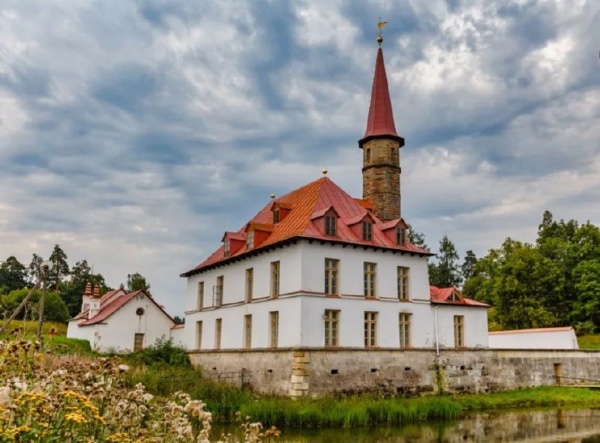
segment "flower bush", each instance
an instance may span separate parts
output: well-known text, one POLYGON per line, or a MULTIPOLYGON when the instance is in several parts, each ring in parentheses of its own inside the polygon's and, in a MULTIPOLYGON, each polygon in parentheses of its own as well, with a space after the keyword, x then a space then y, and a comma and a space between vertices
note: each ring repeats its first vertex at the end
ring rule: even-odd
MULTIPOLYGON (((210 443, 211 415, 201 401, 191 399, 188 394, 178 392, 168 397, 154 396, 147 392, 141 383, 132 388, 125 387, 123 374, 130 369, 116 358, 84 359, 62 359, 39 353, 39 345, 25 340, 14 341, 0 341, 0 442, 100 442, 121 443, 144 442, 187 442, 210 443)), ((241 428, 241 438, 248 443, 271 441, 280 435, 276 429, 264 431, 259 423, 249 423, 248 418, 241 428)), ((220 438, 219 442, 230 443, 239 441, 234 436, 228 435, 220 438)))

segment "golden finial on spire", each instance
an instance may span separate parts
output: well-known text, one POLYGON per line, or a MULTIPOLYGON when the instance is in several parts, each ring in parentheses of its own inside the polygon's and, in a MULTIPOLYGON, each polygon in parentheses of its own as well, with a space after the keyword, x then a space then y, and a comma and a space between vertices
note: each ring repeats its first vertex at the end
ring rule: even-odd
POLYGON ((377 25, 379 32, 378 30, 378 34, 377 41, 380 47, 383 41, 382 32, 383 27, 385 27, 386 26, 388 22, 382 21, 381 18, 380 16, 377 25))

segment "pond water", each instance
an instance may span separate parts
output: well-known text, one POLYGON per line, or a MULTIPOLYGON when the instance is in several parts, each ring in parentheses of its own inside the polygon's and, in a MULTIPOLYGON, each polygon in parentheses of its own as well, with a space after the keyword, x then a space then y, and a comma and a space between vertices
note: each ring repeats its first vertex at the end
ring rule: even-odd
POLYGON ((475 414, 458 421, 431 423, 401 427, 384 427, 341 429, 310 429, 306 430, 284 429, 281 441, 288 443, 425 443, 433 442, 440 443, 455 443, 474 442, 489 443, 502 442, 543 443, 547 442, 568 443, 600 443, 600 409, 589 409, 585 410, 564 410, 515 412, 475 414))

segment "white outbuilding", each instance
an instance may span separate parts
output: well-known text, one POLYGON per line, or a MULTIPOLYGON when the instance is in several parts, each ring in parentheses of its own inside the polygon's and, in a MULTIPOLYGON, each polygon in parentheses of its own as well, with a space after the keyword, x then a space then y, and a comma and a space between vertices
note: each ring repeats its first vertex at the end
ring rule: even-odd
POLYGON ((579 349, 579 347, 575 331, 572 327, 553 327, 549 328, 542 328, 498 331, 489 332, 489 347, 499 349, 539 349, 568 350, 579 349))
POLYGON ((68 322, 67 337, 88 340, 93 350, 100 352, 127 352, 136 351, 153 344, 159 339, 174 337, 182 330, 176 326, 173 319, 153 298, 147 291, 140 290, 127 293, 123 288, 110 291, 100 297, 98 286, 92 291, 91 283, 87 283, 82 299, 82 307, 81 312, 68 322))

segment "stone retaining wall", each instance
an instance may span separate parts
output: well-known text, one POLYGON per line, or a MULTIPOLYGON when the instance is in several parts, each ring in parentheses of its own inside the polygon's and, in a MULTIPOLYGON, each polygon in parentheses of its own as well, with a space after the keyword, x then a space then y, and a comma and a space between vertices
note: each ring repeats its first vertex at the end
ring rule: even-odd
POLYGON ((207 374, 212 374, 250 371, 251 386, 258 392, 298 397, 308 395, 316 396, 329 392, 344 392, 351 393, 366 392, 397 393, 408 395, 437 392, 441 389, 450 393, 473 393, 490 392, 546 385, 568 384, 581 384, 584 379, 600 386, 600 351, 498 350, 442 350, 439 357, 431 350, 297 349, 280 349, 274 350, 220 351, 193 351, 189 353, 193 364, 201 366, 207 374))

